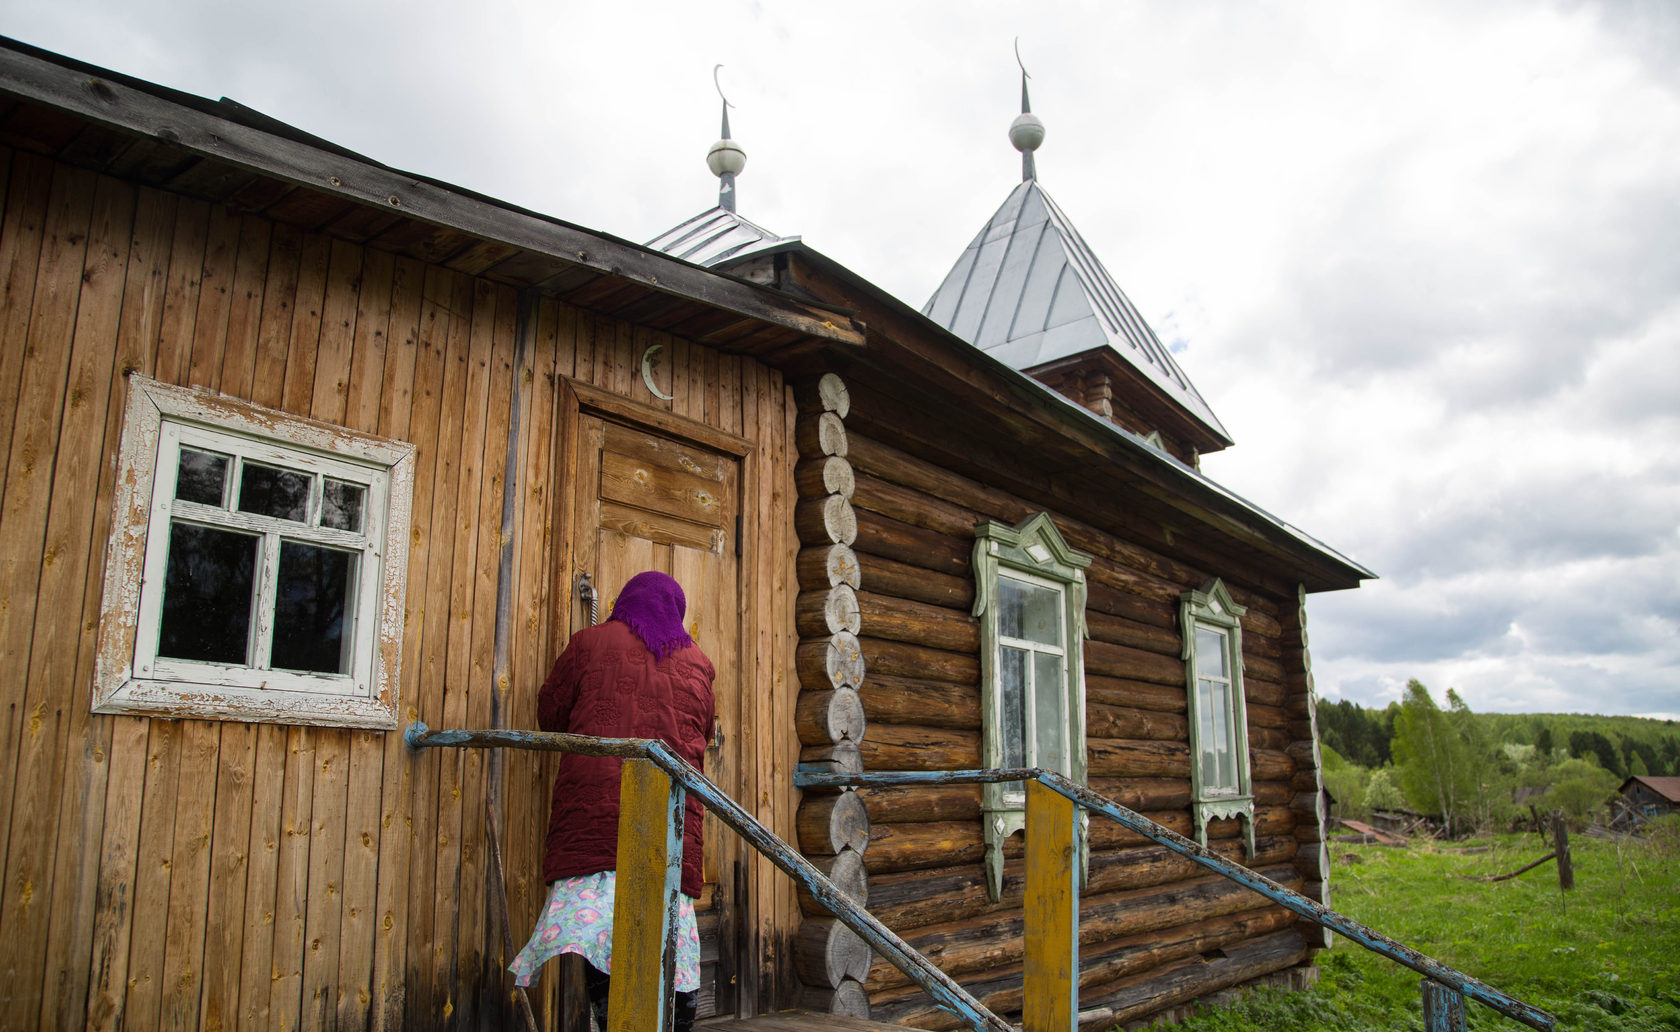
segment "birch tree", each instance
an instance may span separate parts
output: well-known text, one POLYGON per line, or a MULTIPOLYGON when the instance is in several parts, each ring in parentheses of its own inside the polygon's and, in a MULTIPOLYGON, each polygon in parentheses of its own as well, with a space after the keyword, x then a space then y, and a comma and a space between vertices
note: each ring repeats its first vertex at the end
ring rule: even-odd
POLYGON ((1409 681, 1395 721, 1393 750, 1400 786, 1409 803, 1420 812, 1440 814, 1445 822, 1447 835, 1454 834, 1456 819, 1473 790, 1474 777, 1469 747, 1448 715, 1439 708, 1425 685, 1414 679, 1409 681))

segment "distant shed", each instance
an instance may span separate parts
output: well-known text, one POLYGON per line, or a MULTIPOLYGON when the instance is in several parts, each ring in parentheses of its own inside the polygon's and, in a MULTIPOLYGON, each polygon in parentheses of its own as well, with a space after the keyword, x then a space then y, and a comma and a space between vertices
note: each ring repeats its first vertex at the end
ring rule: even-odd
POLYGON ((1612 827, 1635 827, 1649 820, 1680 811, 1680 777, 1633 776, 1626 779, 1618 790, 1617 796, 1612 802, 1612 827))

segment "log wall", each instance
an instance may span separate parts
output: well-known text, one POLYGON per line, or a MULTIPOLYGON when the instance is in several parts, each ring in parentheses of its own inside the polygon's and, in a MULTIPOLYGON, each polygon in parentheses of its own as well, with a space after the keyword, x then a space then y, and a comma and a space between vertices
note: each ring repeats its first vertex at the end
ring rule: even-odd
MULTIPOLYGON (((564 377, 758 441, 750 505, 778 527, 790 527, 792 400, 774 370, 445 268, 5 149, 0 156, 0 654, 10 675, 0 695, 0 1028, 505 1028, 513 1025, 486 827, 487 803, 498 799, 513 939, 522 944, 545 891, 538 866, 553 765, 536 754, 405 749, 400 733, 91 714, 89 689, 127 373, 200 388, 415 444, 417 453, 398 719, 440 726, 536 726, 535 695, 570 616, 561 535, 564 377), (665 344, 675 401, 655 399, 637 373, 637 358, 652 343, 665 344), (497 640, 497 592, 509 588, 512 620, 497 640), (500 526, 508 478, 517 498, 510 538, 500 526)), ((790 840, 793 830, 792 530, 768 530, 742 591, 751 608, 742 659, 742 736, 757 744, 742 800, 790 840)), ((765 1001, 783 996, 799 901, 780 876, 751 878, 742 935, 765 1001)), ((536 992, 539 1018, 555 1028, 555 978, 536 992)))
MULTIPOLYGON (((797 450, 795 529, 799 543, 796 615, 799 700, 796 715, 801 765, 828 772, 855 773, 864 768, 863 744, 868 740, 866 708, 860 693, 871 668, 858 635, 865 616, 861 595, 858 558, 852 547, 860 531, 851 500, 855 491, 845 420, 852 405, 848 388, 840 377, 827 373, 819 379, 794 385, 799 408, 794 438, 797 450)), ((865 986, 872 956, 864 941, 807 896, 796 954, 802 1005, 818 1011, 855 1016, 868 1014, 865 986)), ((859 903, 868 905, 868 849, 871 838, 868 812, 858 792, 805 792, 798 808, 798 848, 859 903)))
MULTIPOLYGON (((922 457, 960 450, 963 442, 928 439, 930 424, 892 404, 854 390, 843 435, 820 436, 814 413, 802 408, 801 477, 801 606, 801 734, 806 756, 842 769, 948 769, 980 765, 981 721, 977 623, 971 616, 973 526, 983 518, 1016 523, 1044 507, 922 457), (834 547, 839 530, 849 551, 846 604, 833 607, 818 551, 834 547), (822 495, 813 470, 837 457, 846 461, 844 522, 814 516, 841 510, 834 493, 822 495), (845 689, 848 736, 811 718, 845 689), (820 618, 838 610, 847 615, 843 625, 820 618)), ((1208 845, 1292 887, 1318 892, 1324 878, 1308 847, 1323 838, 1307 781, 1317 781, 1310 733, 1300 600, 1266 576, 1235 561, 1209 562, 1216 551, 1191 540, 1176 552, 1139 543, 1174 538, 1160 527, 1128 527, 1124 499, 1108 499, 1104 511, 1050 514, 1071 546, 1091 554, 1086 652, 1089 773, 1093 787, 1180 833, 1191 833, 1186 683, 1179 618, 1179 596, 1218 575, 1246 609, 1243 638, 1258 855, 1246 858, 1238 821, 1213 821, 1208 845)), ((1089 879, 1081 901, 1081 1006, 1135 1015, 1306 962, 1312 947, 1288 912, 1100 819, 1091 826, 1089 879)), ((989 903, 984 880, 979 787, 860 789, 863 815, 847 814, 848 829, 868 831, 861 855, 870 910, 1001 1014, 1020 1011, 1023 854, 1019 837, 1007 843, 1003 899, 989 903)), ((876 959, 863 984, 870 1017, 935 1029, 954 1026, 895 969, 876 959)), ((802 813, 815 833, 835 808, 808 792, 802 813)))

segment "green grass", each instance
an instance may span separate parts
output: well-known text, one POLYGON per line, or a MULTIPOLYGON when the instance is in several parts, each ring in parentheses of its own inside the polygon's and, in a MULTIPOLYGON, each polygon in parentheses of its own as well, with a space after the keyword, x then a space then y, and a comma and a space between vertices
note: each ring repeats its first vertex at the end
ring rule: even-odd
MULTIPOLYGON (((1605 1032, 1680 1030, 1680 819, 1670 819, 1668 827, 1650 839, 1616 843, 1575 835, 1571 839, 1577 887, 1561 893, 1552 862, 1512 880, 1492 883, 1469 879, 1513 871, 1550 851, 1534 834, 1390 849, 1378 846, 1333 846, 1332 904, 1338 911, 1520 1000, 1554 1014, 1560 1029, 1605 1032), (1492 846, 1488 852, 1463 852, 1474 846, 1492 846)), ((1178 1027, 1196 1032, 1366 1032, 1421 1029, 1420 975, 1337 936, 1335 949, 1319 955, 1321 982, 1308 992, 1257 991, 1231 1007, 1203 1014, 1178 1027)), ((1471 1029, 1518 1030, 1526 1027, 1472 1001, 1467 1006, 1471 1029)))

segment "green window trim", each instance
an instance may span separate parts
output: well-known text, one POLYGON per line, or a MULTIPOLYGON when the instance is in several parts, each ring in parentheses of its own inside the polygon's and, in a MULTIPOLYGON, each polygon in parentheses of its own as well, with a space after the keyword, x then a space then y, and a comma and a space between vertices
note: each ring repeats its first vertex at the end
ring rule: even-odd
POLYGON ((1221 580, 1214 578, 1199 590, 1184 592, 1181 597, 1181 620, 1184 640, 1182 656, 1185 662, 1191 758, 1192 816, 1199 843, 1206 847, 1208 821, 1222 818, 1242 819, 1249 858, 1255 855, 1253 797, 1243 681, 1241 618, 1247 610, 1234 602, 1221 580))
MULTIPOLYGON (((1069 547, 1046 513, 1039 513, 1013 527, 988 520, 976 525, 972 563, 977 591, 973 611, 981 627, 982 759, 985 767, 1038 766, 1056 771, 1083 785, 1086 780, 1085 692, 1082 642, 1085 637, 1086 570, 1092 558, 1069 547)), ((1025 827, 1024 788, 1019 783, 983 785, 983 815, 989 897, 995 902, 1001 895, 1004 840, 1025 827)), ((1080 847, 1082 868, 1087 854, 1082 833, 1080 847)))

